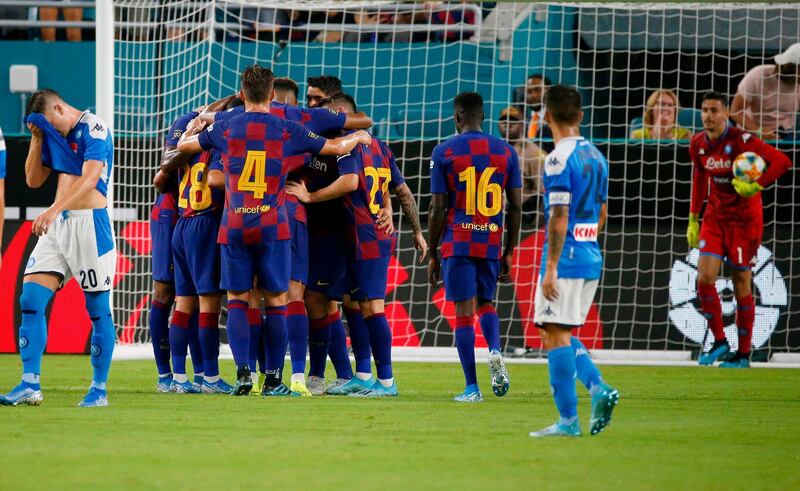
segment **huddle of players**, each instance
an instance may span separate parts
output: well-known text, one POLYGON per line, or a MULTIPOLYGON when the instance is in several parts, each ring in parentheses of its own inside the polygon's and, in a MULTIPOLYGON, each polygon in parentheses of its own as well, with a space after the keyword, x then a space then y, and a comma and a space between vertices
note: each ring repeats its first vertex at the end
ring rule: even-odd
POLYGON ((398 395, 391 364, 391 331, 383 311, 390 256, 395 242, 388 191, 395 192, 413 228, 418 249, 425 255, 426 248, 413 198, 387 145, 363 131, 351 131, 371 126, 371 120, 357 109, 353 98, 341 92, 341 84, 334 76, 309 79, 309 108, 297 108, 298 86, 289 79, 275 79, 270 70, 253 65, 242 72, 240 93, 178 118, 167 135, 161 167, 153 181, 160 192, 151 215, 155 292, 150 314, 150 326, 159 378, 158 391, 249 394, 257 380, 257 367, 262 373, 260 394, 271 396, 309 395, 323 393, 374 397, 398 395), (232 386, 219 377, 219 317, 222 291, 227 291, 227 335, 237 368, 237 382, 232 386), (351 368, 338 304, 344 297, 356 365, 355 377, 351 368), (325 362, 329 354, 337 371, 337 382, 327 388, 324 381, 325 362), (287 343, 292 365, 291 389, 281 382, 287 343), (185 364, 187 351, 191 351, 195 377, 188 381, 185 364), (307 351, 311 366, 307 386, 304 376, 307 351), (372 377, 370 357, 374 357, 378 379, 372 377), (169 316, 174 284, 175 312, 169 316))

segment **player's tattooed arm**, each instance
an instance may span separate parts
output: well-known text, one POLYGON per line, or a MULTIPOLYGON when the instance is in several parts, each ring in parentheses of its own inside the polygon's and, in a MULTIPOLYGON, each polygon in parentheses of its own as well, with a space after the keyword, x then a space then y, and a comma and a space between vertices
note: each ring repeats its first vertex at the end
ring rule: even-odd
POLYGON ((598 223, 598 232, 604 231, 603 230, 607 220, 607 203, 604 202, 601 206, 600 211, 598 223))
POLYGON ((51 169, 43 165, 42 160, 42 152, 43 138, 41 130, 35 125, 28 123, 28 127, 31 132, 32 137, 28 153, 25 164, 26 184, 33 189, 39 188, 46 180, 50 176, 51 169))
POLYGON ((506 190, 507 206, 505 221, 505 227, 507 235, 504 250, 500 264, 501 268, 499 280, 504 282, 509 281, 513 255, 515 248, 519 245, 522 210, 522 188, 512 188, 506 190))
POLYGON ((551 214, 548 226, 548 252, 546 260, 546 269, 541 283, 543 295, 547 300, 554 301, 558 298, 557 283, 557 273, 558 263, 562 253, 567 232, 568 222, 569 207, 560 205, 551 207, 551 214))
POLYGON ((421 226, 417 205, 413 194, 407 184, 405 183, 395 188, 394 193, 397 195, 403 214, 410 223, 414 234, 415 248, 420 254, 420 263, 427 257, 428 245, 424 237, 421 226))
POLYGON ((431 201, 428 212, 428 240, 429 248, 428 278, 430 284, 436 286, 439 281, 439 276, 441 267, 438 252, 438 247, 444 228, 446 216, 447 198, 447 194, 441 193, 436 193, 431 196, 431 201))

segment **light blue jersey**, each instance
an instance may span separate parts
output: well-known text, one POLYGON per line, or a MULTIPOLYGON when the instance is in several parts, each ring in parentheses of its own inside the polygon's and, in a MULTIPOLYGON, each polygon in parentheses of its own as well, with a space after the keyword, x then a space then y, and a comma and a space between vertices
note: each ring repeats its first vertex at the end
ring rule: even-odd
POLYGON ((81 115, 77 123, 67 135, 66 139, 69 145, 79 158, 75 162, 80 162, 79 166, 74 163, 67 164, 61 171, 73 175, 82 175, 83 162, 90 160, 100 161, 104 164, 102 172, 96 188, 101 194, 106 195, 113 164, 113 145, 112 136, 106 124, 99 117, 87 111, 81 115))
MULTIPOLYGON (((557 272, 559 278, 578 278, 590 280, 599 279, 602 268, 602 255, 597 239, 601 205, 607 201, 608 187, 608 165, 606 159, 596 147, 582 137, 570 137, 560 140, 553 152, 545 159, 543 182, 545 190, 545 230, 549 222, 551 206, 569 205, 568 229, 557 272)), ((546 236, 540 273, 544 274, 548 249, 546 236)))

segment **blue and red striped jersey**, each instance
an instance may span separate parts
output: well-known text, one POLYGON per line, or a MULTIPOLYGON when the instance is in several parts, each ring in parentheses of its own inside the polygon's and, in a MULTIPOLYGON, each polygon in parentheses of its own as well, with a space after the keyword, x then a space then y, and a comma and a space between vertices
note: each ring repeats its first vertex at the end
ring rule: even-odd
POLYGON ((358 144, 351 153, 339 158, 338 167, 340 175, 357 174, 359 178, 358 186, 356 190, 344 196, 344 204, 348 221, 346 231, 349 258, 354 261, 367 260, 390 255, 394 246, 394 236, 387 234, 376 225, 375 219, 385 200, 390 199, 389 191, 405 182, 395 162, 394 156, 386 144, 373 136, 370 146, 358 144))
POLYGON ((289 168, 286 162, 306 152, 319 153, 325 145, 326 140, 296 123, 266 113, 246 112, 228 120, 213 124, 199 135, 199 143, 204 150, 217 149, 221 153, 226 186, 225 205, 218 240, 222 244, 262 244, 290 238, 288 218, 284 204, 286 176, 289 168))
POLYGON ((448 210, 445 228, 442 240, 442 257, 461 256, 492 259, 500 259, 503 231, 503 190, 522 187, 518 157, 514 149, 507 143, 499 138, 476 131, 457 135, 438 145, 433 150, 431 164, 431 194, 447 194, 448 210))
POLYGON ((164 216, 171 216, 171 221, 173 225, 177 222, 178 215, 177 206, 177 189, 162 193, 158 193, 155 201, 151 209, 150 218, 151 221, 159 221, 159 217, 164 216))
POLYGON ((224 206, 224 190, 212 188, 207 184, 209 171, 214 170, 224 171, 220 154, 217 150, 210 150, 195 155, 184 165, 178 169, 177 175, 179 184, 178 191, 178 208, 182 217, 189 217, 221 212, 224 206))

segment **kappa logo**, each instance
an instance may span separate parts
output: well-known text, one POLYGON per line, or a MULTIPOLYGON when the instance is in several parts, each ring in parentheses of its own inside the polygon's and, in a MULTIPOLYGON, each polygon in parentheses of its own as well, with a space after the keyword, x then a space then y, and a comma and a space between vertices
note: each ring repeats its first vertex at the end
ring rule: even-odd
POLYGON ((108 276, 107 276, 104 282, 104 283, 105 286, 109 286, 111 283, 110 277, 108 276))
POLYGON ((752 136, 752 134, 748 133, 743 133, 742 135, 742 139, 744 143, 748 143, 747 142, 752 136))
POLYGON ((550 306, 551 305, 547 305, 545 309, 542 313, 543 316, 553 316, 557 315, 555 313, 550 306))
POLYGON ((561 165, 556 157, 551 157, 547 162, 547 166, 551 167, 555 167, 559 165, 561 165))
POLYGON ((705 150, 704 148, 700 148, 699 151, 699 155, 705 155, 705 150))
POLYGON ((99 123, 96 123, 94 127, 93 126, 92 131, 100 132, 104 131, 104 127, 99 123))

